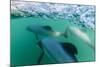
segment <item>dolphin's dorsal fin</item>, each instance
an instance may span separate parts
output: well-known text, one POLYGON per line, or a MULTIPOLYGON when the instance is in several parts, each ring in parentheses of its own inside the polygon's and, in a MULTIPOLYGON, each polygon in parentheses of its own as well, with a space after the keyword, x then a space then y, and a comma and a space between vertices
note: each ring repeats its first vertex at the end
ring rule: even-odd
POLYGON ((76 54, 78 54, 78 51, 76 47, 71 43, 63 42, 65 43, 61 43, 63 48, 65 51, 66 52, 67 52, 73 55, 76 54))

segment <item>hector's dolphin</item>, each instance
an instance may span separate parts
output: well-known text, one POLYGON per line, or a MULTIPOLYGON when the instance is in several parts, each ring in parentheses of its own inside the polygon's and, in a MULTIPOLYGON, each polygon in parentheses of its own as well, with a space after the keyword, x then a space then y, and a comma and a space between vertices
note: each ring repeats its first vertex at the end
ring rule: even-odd
MULTIPOLYGON (((77 60, 75 56, 76 53, 77 55, 77 50, 75 46, 73 44, 69 43, 62 43, 57 40, 56 41, 56 37, 51 37, 55 35, 52 35, 53 32, 54 34, 54 32, 50 26, 44 26, 34 25, 30 25, 30 27, 29 25, 27 29, 32 32, 38 35, 39 35, 44 36, 44 37, 40 40, 39 41, 38 43, 37 43, 42 50, 42 52, 38 59, 37 64, 41 64, 40 63, 43 57, 44 53, 48 54, 49 56, 50 57, 57 63, 72 62, 76 62, 77 60), (50 36, 45 36, 43 35, 48 35, 50 36)), ((39 37, 37 38, 39 39, 39 37)))
POLYGON ((73 45, 70 43, 60 43, 60 42, 56 40, 56 38, 51 37, 47 37, 41 40, 42 48, 43 46, 45 50, 49 55, 50 57, 54 59, 57 63, 63 63, 76 62, 77 60, 75 56, 76 53, 77 55, 77 50, 74 45, 73 45))
POLYGON ((71 26, 72 27, 67 27, 65 33, 66 33, 70 32, 68 33, 73 34, 81 39, 85 42, 86 42, 88 46, 94 49, 94 45, 93 45, 91 40, 87 34, 77 27, 71 26))
POLYGON ((29 26, 28 25, 27 29, 32 32, 39 35, 51 35, 53 32, 50 26, 42 26, 35 24, 33 24, 29 26))

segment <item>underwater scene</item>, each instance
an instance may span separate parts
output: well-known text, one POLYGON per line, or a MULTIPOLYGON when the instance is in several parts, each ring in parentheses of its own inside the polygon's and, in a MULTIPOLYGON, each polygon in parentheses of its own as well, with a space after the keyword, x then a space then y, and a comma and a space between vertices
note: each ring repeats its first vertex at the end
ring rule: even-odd
POLYGON ((86 5, 74 4, 56 3, 38 2, 31 2, 11 1, 11 7, 10 5, 11 11, 10 15, 11 17, 10 27, 11 43, 10 48, 11 46, 11 52, 10 56, 11 60, 11 66, 15 67, 16 66, 24 66, 33 65, 52 64, 69 63, 86 62, 95 61, 95 11, 96 13, 94 5, 86 5))

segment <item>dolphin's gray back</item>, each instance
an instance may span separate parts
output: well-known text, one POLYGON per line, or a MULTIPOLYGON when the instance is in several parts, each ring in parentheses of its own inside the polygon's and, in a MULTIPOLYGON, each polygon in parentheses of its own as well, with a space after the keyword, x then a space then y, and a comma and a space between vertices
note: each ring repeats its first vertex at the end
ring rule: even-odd
POLYGON ((46 30, 40 26, 35 24, 31 25, 28 27, 28 30, 33 32, 37 34, 44 35, 49 35, 49 31, 46 30))
POLYGON ((60 63, 71 62, 75 62, 77 60, 73 59, 73 56, 72 56, 68 53, 65 52, 61 45, 56 39, 49 37, 48 37, 42 40, 42 42, 43 46, 48 53, 56 62, 60 63))

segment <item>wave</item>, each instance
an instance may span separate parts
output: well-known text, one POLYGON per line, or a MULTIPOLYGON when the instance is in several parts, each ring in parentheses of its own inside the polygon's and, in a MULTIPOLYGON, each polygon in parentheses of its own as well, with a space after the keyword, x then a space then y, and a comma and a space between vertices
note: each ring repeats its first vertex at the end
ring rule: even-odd
POLYGON ((11 1, 11 15, 16 16, 27 17, 32 16, 37 17, 41 17, 47 19, 51 18, 52 19, 62 19, 71 20, 69 21, 74 22, 74 24, 80 25, 84 27, 89 28, 94 30, 95 28, 95 6, 93 5, 75 5, 65 4, 49 3, 32 2, 21 2, 11 1))

